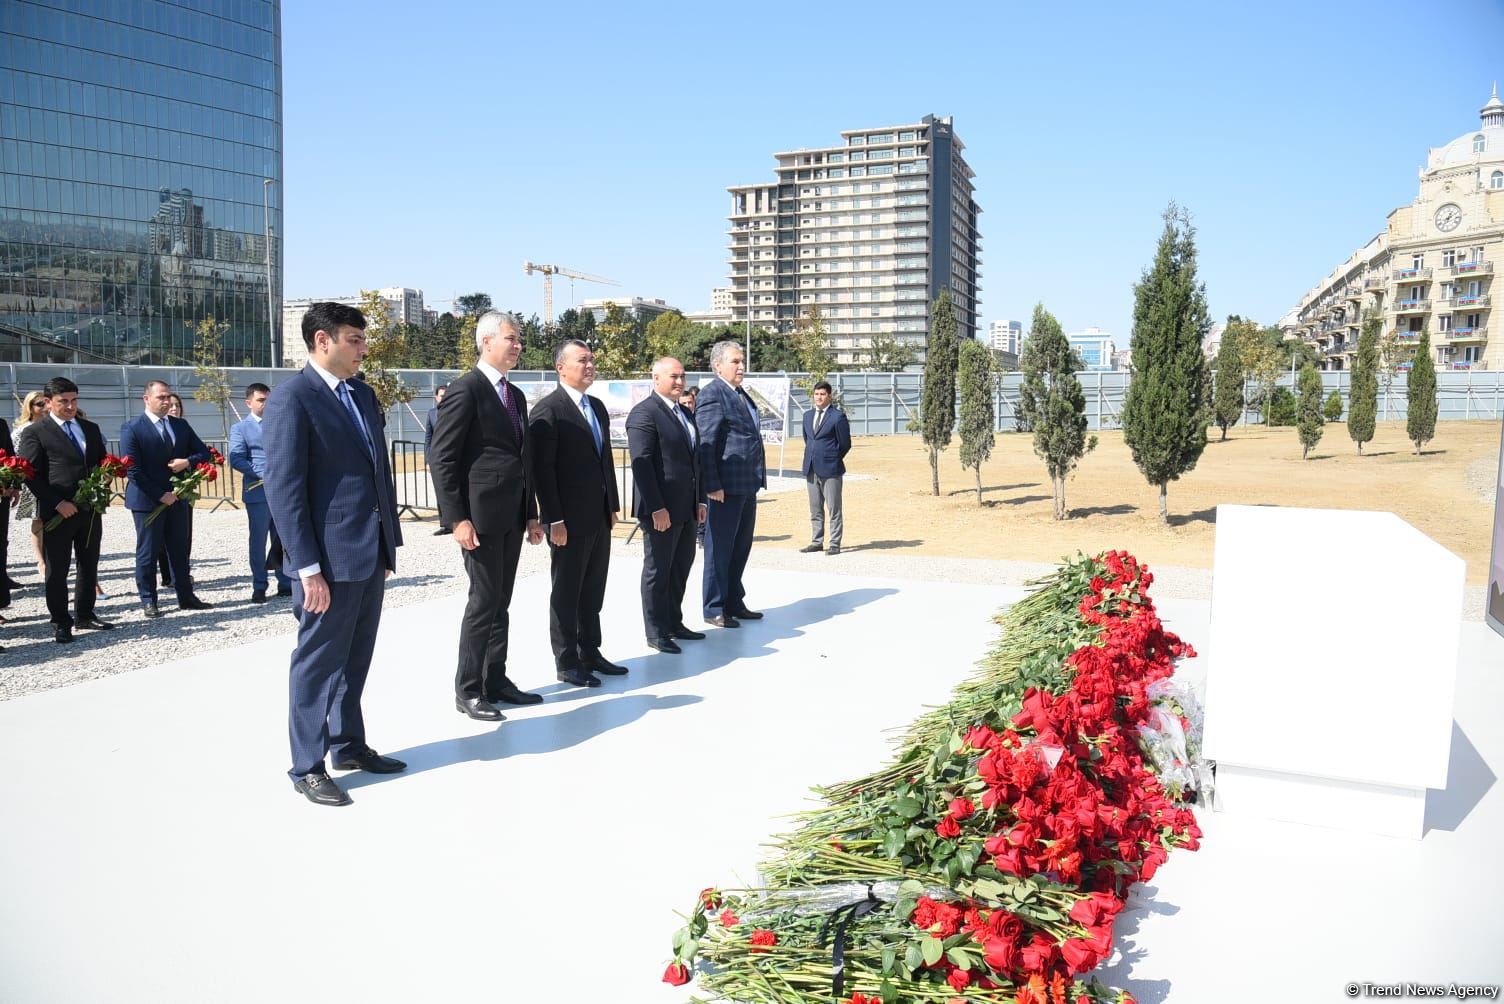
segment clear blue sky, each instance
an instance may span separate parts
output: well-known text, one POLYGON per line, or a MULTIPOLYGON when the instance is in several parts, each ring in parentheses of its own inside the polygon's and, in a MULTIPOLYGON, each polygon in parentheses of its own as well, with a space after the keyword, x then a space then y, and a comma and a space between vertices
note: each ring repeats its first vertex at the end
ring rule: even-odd
MULTIPOLYGON (((422 287, 430 301, 485 290, 503 308, 541 313, 541 279, 521 274, 525 257, 621 280, 622 289, 577 283, 577 299, 616 293, 662 298, 686 311, 708 309, 710 288, 725 284, 727 184, 772 180, 773 151, 838 142, 840 131, 952 114, 976 176, 983 242, 981 319, 1027 318, 1040 300, 1072 331, 1095 323, 1128 341, 1133 284, 1152 255, 1166 201, 1173 198, 1193 211, 1211 313, 1275 321, 1319 278, 1382 228, 1390 210, 1413 200, 1426 152, 1474 128, 1493 81, 1504 78, 1504 2, 1451 0, 1439 8, 1413 2, 1108 3, 931 5, 877 2, 829 9, 688 3, 539 4, 376 0, 290 0, 283 4, 287 296, 336 295, 389 284, 422 287)), ((570 284, 557 281, 555 310, 570 306, 570 284)))

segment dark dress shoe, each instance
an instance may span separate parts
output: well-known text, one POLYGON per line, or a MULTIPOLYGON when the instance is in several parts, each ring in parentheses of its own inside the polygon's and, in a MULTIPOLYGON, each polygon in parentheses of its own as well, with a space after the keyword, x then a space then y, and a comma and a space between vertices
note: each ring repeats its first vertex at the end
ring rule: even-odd
POLYGON ((728 616, 716 616, 714 617, 708 617, 704 620, 708 625, 724 628, 739 628, 740 624, 734 617, 728 616))
POLYGON ((586 671, 609 676, 620 676, 625 675, 629 672, 626 667, 610 662, 598 654, 585 662, 586 671))
POLYGON ((522 691, 508 680, 504 680, 496 696, 488 698, 494 703, 501 702, 521 706, 533 705, 542 703, 543 699, 541 695, 522 691))
POLYGON ((249 602, 260 604, 267 602, 267 597, 265 589, 254 589, 249 602))
POLYGON ((763 613, 744 609, 733 611, 733 616, 739 620, 759 620, 763 618, 763 613))
POLYGON ((651 638, 647 639, 647 644, 652 648, 660 652, 670 654, 678 654, 682 653, 682 649, 671 638, 665 637, 659 638, 651 638))
POLYGON ((496 708, 483 698, 457 698, 455 705, 457 710, 471 718, 479 721, 498 722, 506 719, 496 708))
POLYGON ((290 587, 279 587, 275 595, 277 597, 290 597, 294 594, 292 588, 290 587))
POLYGON ((74 639, 70 626, 54 625, 54 639, 56 643, 71 643, 74 639))
POLYGON ((96 630, 109 630, 113 629, 114 625, 103 621, 92 615, 88 617, 79 618, 75 620, 74 627, 78 628, 96 630))
POLYGON ((841 554, 841 547, 838 545, 831 545, 827 551, 827 555, 833 556, 841 554))
POLYGON ((602 684, 599 678, 582 669, 570 668, 562 668, 557 671, 556 677, 558 681, 581 687, 598 687, 602 684))
POLYGON ((815 543, 811 543, 800 549, 800 553, 817 553, 823 550, 822 545, 815 543))
POLYGON ((13 590, 28 588, 26 584, 16 580, 7 576, 8 587, 13 590))
POLYGON ((185 599, 181 599, 178 604, 179 609, 190 610, 205 610, 213 608, 213 604, 204 601, 195 596, 190 596, 185 599))
POLYGON ((161 585, 164 587, 172 587, 174 581, 168 576, 163 576, 161 579, 161 585))
POLYGON ((444 535, 449 535, 453 533, 452 528, 442 526, 434 531, 433 535, 437 536, 444 535))
POLYGON ((408 764, 395 758, 380 755, 368 749, 360 753, 349 755, 333 762, 332 766, 338 770, 361 770, 369 773, 382 774, 393 774, 403 772, 408 764))
POLYGON ((681 624, 673 628, 671 634, 672 638, 682 640, 702 640, 706 637, 705 633, 692 630, 681 624))
POLYGON ((325 773, 311 773, 298 779, 294 783, 295 790, 301 793, 310 801, 318 805, 338 806, 351 804, 351 798, 325 773))
POLYGON ((147 618, 158 618, 162 616, 160 609, 156 603, 145 603, 142 605, 143 615, 147 618))

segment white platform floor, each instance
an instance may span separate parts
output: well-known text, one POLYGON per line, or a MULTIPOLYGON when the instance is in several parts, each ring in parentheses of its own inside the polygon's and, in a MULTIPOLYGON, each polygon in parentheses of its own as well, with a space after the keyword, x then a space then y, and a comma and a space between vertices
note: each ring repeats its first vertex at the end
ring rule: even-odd
MULTIPOLYGON (((752 880, 761 842, 804 804, 807 785, 860 773, 884 758, 884 732, 943 699, 991 641, 990 614, 1020 590, 750 570, 749 602, 768 616, 737 631, 713 631, 678 657, 657 655, 643 645, 635 563, 617 558, 608 597, 605 653, 633 671, 588 693, 554 683, 546 638, 546 578, 525 579, 513 604, 513 678, 549 698, 492 729, 452 711, 452 670, 461 596, 388 612, 365 703, 371 744, 410 762, 403 776, 346 775, 354 806, 316 808, 295 794, 285 776, 286 637, 2 703, 0 707, 0 998, 4 1001, 684 1001, 689 993, 659 983, 676 917, 702 886, 752 880)), ((1504 759, 1504 641, 1465 623, 1450 790, 1433 794, 1426 839, 1409 842, 1204 814, 1205 848, 1171 856, 1143 904, 1119 919, 1120 948, 1103 975, 1145 1001, 1345 1000, 1348 981, 1504 982, 1499 902, 1504 890, 1504 796, 1494 778, 1504 759)), ((1166 601, 1167 621, 1200 648, 1205 645, 1207 605, 1166 601)), ((1307 727, 1292 697, 1291 742, 1307 727)))

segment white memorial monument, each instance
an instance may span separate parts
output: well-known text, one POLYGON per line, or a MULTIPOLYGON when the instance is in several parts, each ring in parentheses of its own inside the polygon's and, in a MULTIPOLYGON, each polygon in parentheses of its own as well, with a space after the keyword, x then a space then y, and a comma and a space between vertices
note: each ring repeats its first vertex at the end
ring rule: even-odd
POLYGON ((1204 753, 1217 763, 1217 810, 1419 839, 1424 831, 1426 788, 1446 788, 1465 563, 1392 513, 1225 505, 1217 509, 1204 753))

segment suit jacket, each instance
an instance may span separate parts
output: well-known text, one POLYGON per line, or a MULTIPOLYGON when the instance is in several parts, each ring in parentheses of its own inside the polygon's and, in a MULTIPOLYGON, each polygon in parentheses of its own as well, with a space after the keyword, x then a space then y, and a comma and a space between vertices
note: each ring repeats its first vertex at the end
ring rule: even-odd
POLYGON ((242 500, 248 504, 266 504, 264 482, 266 471, 266 460, 262 422, 249 415, 231 427, 227 459, 230 466, 242 476, 242 500), (264 484, 252 488, 259 480, 264 484))
POLYGON ((163 440, 153 424, 143 412, 122 425, 120 435, 120 454, 132 458, 133 463, 127 473, 126 507, 131 510, 148 512, 156 508, 162 496, 172 490, 172 473, 166 465, 172 459, 186 459, 191 467, 212 461, 207 448, 185 420, 169 416, 166 420, 175 441, 170 445, 163 440))
POLYGON ((427 411, 425 422, 425 449, 431 448, 433 435, 437 424, 438 408, 436 404, 427 411))
POLYGON ((364 581, 376 571, 378 561, 395 571, 396 549, 402 542, 384 436, 385 420, 373 391, 360 380, 345 381, 375 447, 373 455, 340 399, 311 364, 272 390, 264 410, 262 430, 266 461, 265 494, 283 546, 285 570, 291 575, 316 563, 328 581, 364 581))
POLYGON ((427 461, 436 491, 441 523, 448 527, 466 519, 472 522, 478 534, 501 533, 522 528, 538 515, 527 463, 531 447, 527 434, 528 409, 526 401, 518 388, 512 387, 524 431, 520 441, 508 414, 489 378, 477 367, 452 382, 437 417, 427 461))
POLYGON ((689 437, 676 412, 693 427, 694 416, 677 403, 671 407, 654 393, 633 407, 627 418, 626 427, 633 479, 632 515, 645 522, 650 522, 652 512, 666 508, 673 523, 688 523, 695 519, 697 505, 706 499, 700 483, 696 454, 689 437))
POLYGON ((85 438, 85 453, 81 457, 75 444, 50 416, 45 417, 29 425, 21 437, 19 453, 33 464, 35 475, 29 486, 36 500, 35 518, 46 520, 54 515, 58 501, 72 501, 78 486, 89 470, 97 467, 107 454, 105 441, 97 424, 84 419, 75 419, 85 438))
POLYGON ((610 513, 620 512, 610 436, 609 416, 603 403, 588 395, 603 439, 603 449, 597 454, 592 431, 582 412, 562 385, 537 404, 529 424, 531 444, 530 467, 543 523, 563 521, 571 532, 606 525, 610 513))
POLYGON ((845 472, 844 457, 851 449, 849 421, 841 410, 832 405, 827 408, 825 417, 817 433, 814 429, 814 422, 817 412, 813 407, 803 414, 804 453, 803 472, 807 476, 812 474, 823 479, 842 476, 845 472))
POLYGON ((759 424, 753 417, 746 403, 751 397, 743 397, 725 381, 717 377, 702 385, 696 401, 695 418, 700 437, 698 449, 700 475, 706 492, 723 491, 729 494, 753 494, 766 486, 765 457, 759 424))

